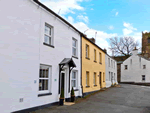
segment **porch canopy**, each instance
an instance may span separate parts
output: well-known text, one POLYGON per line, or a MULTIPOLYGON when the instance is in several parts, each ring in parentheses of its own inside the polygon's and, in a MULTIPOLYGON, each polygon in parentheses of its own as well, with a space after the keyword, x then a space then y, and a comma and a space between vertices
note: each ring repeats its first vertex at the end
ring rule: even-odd
POLYGON ((59 64, 59 95, 60 93, 60 80, 61 72, 64 66, 67 64, 69 65, 69 83, 68 92, 70 92, 70 75, 71 71, 75 66, 76 68, 76 66, 72 58, 64 58, 59 64))

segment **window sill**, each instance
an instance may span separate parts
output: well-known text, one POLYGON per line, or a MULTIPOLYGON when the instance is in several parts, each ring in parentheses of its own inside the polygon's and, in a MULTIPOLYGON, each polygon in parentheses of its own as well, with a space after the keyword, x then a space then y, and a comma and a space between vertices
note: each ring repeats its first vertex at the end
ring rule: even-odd
POLYGON ((84 57, 89 60, 91 59, 86 57, 84 57))
POLYGON ((74 91, 79 91, 79 89, 74 89, 74 91))
POLYGON ((52 93, 47 93, 43 94, 38 94, 38 97, 50 95, 52 95, 52 93))
POLYGON ((89 88, 91 86, 86 86, 86 88, 89 88))
POLYGON ((46 44, 48 43, 43 43, 44 45, 54 48, 54 46, 52 45, 46 44))
POLYGON ((97 61, 93 61, 96 63, 97 63, 97 61))
POLYGON ((71 57, 78 59, 78 57, 74 56, 71 57))
POLYGON ((94 85, 95 88, 97 85, 94 85))

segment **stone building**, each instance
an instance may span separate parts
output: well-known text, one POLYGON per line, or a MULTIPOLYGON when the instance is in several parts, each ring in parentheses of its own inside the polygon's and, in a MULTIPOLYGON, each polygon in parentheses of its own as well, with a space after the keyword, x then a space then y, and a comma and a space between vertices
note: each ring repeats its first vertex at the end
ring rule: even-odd
POLYGON ((142 55, 148 58, 150 58, 150 32, 143 33, 142 31, 142 55))

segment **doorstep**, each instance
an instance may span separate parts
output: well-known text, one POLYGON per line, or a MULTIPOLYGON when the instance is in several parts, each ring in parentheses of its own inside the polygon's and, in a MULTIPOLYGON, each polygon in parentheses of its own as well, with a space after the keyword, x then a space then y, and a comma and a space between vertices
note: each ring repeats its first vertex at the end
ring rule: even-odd
POLYGON ((75 104, 75 102, 64 102, 65 107, 66 106, 70 106, 75 104))

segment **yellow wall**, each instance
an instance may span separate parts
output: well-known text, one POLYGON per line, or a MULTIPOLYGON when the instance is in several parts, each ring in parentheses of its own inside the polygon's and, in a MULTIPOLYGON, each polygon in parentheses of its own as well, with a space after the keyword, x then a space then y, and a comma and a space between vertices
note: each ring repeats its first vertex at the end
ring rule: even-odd
POLYGON ((106 87, 105 79, 104 81, 102 80, 106 78, 103 78, 103 72, 105 76, 105 53, 96 46, 86 39, 87 38, 82 37, 82 79, 83 93, 90 92, 98 90, 100 90, 100 87, 106 87), (91 87, 86 87, 86 71, 89 71, 89 86, 91 87), (89 45, 89 58, 91 59, 87 59, 86 56, 86 44, 89 45), (94 75, 94 72, 96 72, 96 81, 97 85, 96 83, 97 86, 94 86, 93 80, 94 78, 93 79, 94 75), (102 85, 98 84, 100 83, 99 80, 99 75, 100 71, 102 74, 101 78, 102 77, 101 81, 102 85), (101 53, 102 59, 102 64, 100 64, 99 57, 99 53, 101 53), (98 62, 94 62, 94 48, 96 51, 96 61, 98 62))

